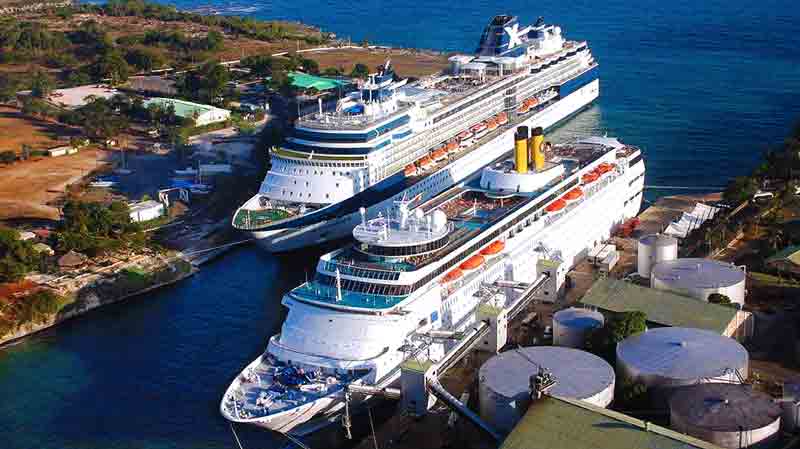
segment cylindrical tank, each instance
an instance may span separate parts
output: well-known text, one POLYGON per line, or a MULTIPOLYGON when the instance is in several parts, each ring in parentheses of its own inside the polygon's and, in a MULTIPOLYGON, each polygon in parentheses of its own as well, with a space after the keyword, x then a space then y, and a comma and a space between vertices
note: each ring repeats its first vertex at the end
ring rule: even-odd
POLYGON ((532 130, 530 158, 531 158, 536 171, 543 171, 545 159, 542 146, 544 141, 543 127, 537 127, 532 130))
POLYGON ((794 377, 784 381, 783 388, 783 395, 781 403, 782 413, 781 423, 784 431, 795 433, 800 425, 800 378, 794 377))
POLYGON ((781 408, 770 396, 753 390, 749 385, 716 383, 718 384, 702 384, 684 387, 676 390, 669 401, 670 411, 670 427, 679 432, 684 433, 725 448, 737 449, 752 447, 764 448, 779 437, 781 414, 781 408))
POLYGON ((598 311, 593 311, 586 309, 572 307, 558 311, 553 316, 553 344, 557 346, 562 346, 576 348, 583 348, 587 332, 603 326, 604 322, 604 316, 598 311))
POLYGON ((517 128, 514 139, 515 143, 515 168, 518 173, 527 173, 528 169, 528 147, 527 143, 528 139, 528 131, 527 127, 521 127, 523 126, 517 128))
POLYGON ((678 249, 678 243, 676 238, 663 234, 651 234, 642 237, 638 242, 637 249, 637 271, 640 277, 650 278, 652 268, 657 264, 663 262, 677 259, 678 249))
POLYGON ((659 263, 652 267, 651 282, 651 287, 662 290, 667 290, 691 296, 707 302, 709 294, 718 293, 728 296, 732 302, 743 306, 745 299, 745 285, 746 273, 738 267, 731 264, 708 259, 696 258, 683 258, 659 263))
POLYGON ((652 329, 627 338, 618 344, 616 351, 618 375, 647 386, 655 406, 666 406, 666 400, 675 388, 692 384, 721 382, 734 383, 747 378, 749 358, 747 350, 735 340, 711 331, 691 328, 671 327, 664 327, 652 329))
POLYGON ((605 407, 613 400, 615 376, 612 366, 599 357, 587 352, 571 348, 547 346, 537 346, 518 349, 504 352, 493 357, 480 368, 479 379, 480 412, 482 417, 501 432, 509 432, 526 411, 530 401, 530 378, 538 373, 540 368, 547 370, 554 376, 557 382, 548 392, 553 395, 586 401, 596 406, 605 407))

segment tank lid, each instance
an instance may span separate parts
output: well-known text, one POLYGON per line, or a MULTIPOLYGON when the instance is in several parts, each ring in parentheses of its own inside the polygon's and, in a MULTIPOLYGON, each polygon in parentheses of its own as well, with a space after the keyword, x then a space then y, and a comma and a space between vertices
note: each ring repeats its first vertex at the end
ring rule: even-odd
POLYGON ((600 327, 604 324, 604 318, 601 312, 581 308, 571 307, 557 312, 553 315, 553 320, 563 325, 577 328, 588 329, 600 327))
POLYGON ((701 258, 684 258, 660 262, 653 267, 652 276, 658 280, 671 281, 678 286, 688 288, 706 288, 729 287, 744 281, 746 276, 743 270, 732 264, 701 258))
POLYGON ((782 411, 780 406, 769 396, 763 393, 755 391, 749 385, 716 383, 704 383, 678 388, 669 400, 670 412, 679 416, 690 425, 717 431, 728 432, 737 432, 741 430, 753 430, 765 427, 772 423, 781 416, 782 411))

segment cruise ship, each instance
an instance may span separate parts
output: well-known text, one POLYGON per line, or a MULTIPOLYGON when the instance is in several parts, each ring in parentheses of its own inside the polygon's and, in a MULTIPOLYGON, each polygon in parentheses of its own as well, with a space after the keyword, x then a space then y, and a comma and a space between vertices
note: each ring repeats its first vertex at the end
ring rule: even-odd
POLYGON ((494 307, 508 307, 521 296, 514 286, 537 285, 536 296, 544 301, 555 301, 563 290, 566 272, 595 245, 608 238, 612 230, 637 214, 641 206, 645 167, 640 149, 608 137, 592 137, 556 145, 545 144, 541 129, 517 128, 514 138, 514 158, 486 165, 477 176, 418 205, 400 200, 387 212, 369 220, 365 217, 352 231, 355 243, 321 256, 313 279, 288 292, 281 303, 290 310, 279 334, 270 337, 266 351, 246 367, 228 388, 221 402, 221 412, 229 421, 256 424, 279 432, 301 434, 316 423, 329 421, 341 415, 347 385, 381 387, 398 382, 401 363, 412 358, 437 361, 449 347, 425 337, 440 331, 462 331, 476 324, 476 311, 487 302, 494 307))
POLYGON ((410 83, 394 74, 390 61, 326 110, 321 102, 314 112, 298 117, 283 144, 270 150, 271 167, 258 192, 237 210, 231 223, 235 228, 249 232, 267 251, 282 252, 347 237, 359 221, 362 207, 370 220, 405 196, 424 202, 479 171, 483 166, 506 155, 513 139, 514 127, 521 125, 549 128, 590 104, 599 94, 598 67, 586 42, 565 40, 560 27, 539 21, 523 27, 515 16, 494 16, 483 32, 475 55, 452 55, 447 71, 410 83))

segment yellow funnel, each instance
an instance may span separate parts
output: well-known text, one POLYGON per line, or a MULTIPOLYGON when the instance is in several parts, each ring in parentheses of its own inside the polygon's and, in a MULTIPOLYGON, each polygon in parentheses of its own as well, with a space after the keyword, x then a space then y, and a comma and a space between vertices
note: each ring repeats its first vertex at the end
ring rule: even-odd
POLYGON ((540 171, 544 169, 545 161, 544 153, 542 148, 544 140, 543 129, 540 127, 538 127, 533 130, 532 142, 532 160, 534 167, 536 171, 540 171))
POLYGON ((515 168, 518 173, 527 173, 528 169, 528 151, 527 138, 519 133, 515 134, 515 168))

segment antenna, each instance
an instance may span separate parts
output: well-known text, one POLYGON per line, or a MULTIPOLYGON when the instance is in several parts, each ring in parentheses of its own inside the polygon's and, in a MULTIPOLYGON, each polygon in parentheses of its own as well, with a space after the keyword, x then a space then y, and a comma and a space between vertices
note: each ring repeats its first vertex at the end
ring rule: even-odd
POLYGON ((336 296, 336 301, 339 302, 342 300, 341 283, 341 278, 340 271, 337 267, 335 274, 336 274, 336 289, 337 287, 336 296))

